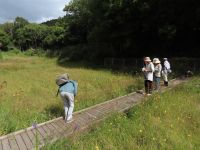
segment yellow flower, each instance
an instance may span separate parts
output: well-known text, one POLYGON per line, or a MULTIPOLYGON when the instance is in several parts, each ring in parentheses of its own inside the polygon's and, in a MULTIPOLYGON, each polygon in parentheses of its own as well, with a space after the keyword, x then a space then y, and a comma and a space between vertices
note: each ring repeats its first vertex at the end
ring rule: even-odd
POLYGON ((140 134, 142 131, 143 130, 139 130, 140 134))
POLYGON ((152 138, 154 142, 155 140, 154 136, 153 138, 152 138))
POLYGON ((98 145, 96 143, 95 150, 100 150, 98 145))

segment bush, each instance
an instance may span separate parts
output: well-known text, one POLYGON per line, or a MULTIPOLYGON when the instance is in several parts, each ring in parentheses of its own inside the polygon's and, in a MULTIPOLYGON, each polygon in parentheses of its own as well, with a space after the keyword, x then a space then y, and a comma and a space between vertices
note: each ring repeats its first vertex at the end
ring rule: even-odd
POLYGON ((5 31, 0 30, 0 48, 3 50, 7 50, 7 47, 10 42, 9 36, 4 32, 5 31))
POLYGON ((27 56, 45 56, 46 54, 46 52, 42 49, 35 49, 31 48, 29 49, 23 53, 27 56))
POLYGON ((9 52, 9 53, 16 54, 20 54, 21 52, 22 51, 16 48, 12 48, 9 52))

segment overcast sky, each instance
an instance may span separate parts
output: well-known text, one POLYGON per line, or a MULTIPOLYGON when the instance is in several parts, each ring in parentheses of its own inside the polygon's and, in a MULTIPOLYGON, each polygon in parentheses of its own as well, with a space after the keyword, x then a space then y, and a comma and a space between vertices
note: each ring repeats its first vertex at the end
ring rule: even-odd
POLYGON ((39 23, 44 21, 57 18, 66 14, 62 11, 65 6, 71 0, 0 0, 0 23, 3 23, 8 21, 12 21, 18 16, 22 17, 26 19, 30 22, 35 22, 39 23))

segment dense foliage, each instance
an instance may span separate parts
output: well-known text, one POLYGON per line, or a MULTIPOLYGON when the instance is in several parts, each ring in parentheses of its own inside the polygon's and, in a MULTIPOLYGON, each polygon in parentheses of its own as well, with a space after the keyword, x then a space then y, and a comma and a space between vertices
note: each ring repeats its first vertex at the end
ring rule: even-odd
POLYGON ((10 40, 8 35, 3 31, 0 29, 0 51, 2 49, 6 49, 8 44, 9 44, 10 40))
POLYGON ((119 57, 141 56, 145 55, 182 56, 196 56, 200 54, 198 50, 199 47, 198 40, 200 36, 200 15, 199 17, 200 8, 197 0, 138 0, 75 0, 63 9, 67 12, 67 16, 70 23, 70 35, 74 37, 73 39, 77 39, 78 43, 82 43, 88 46, 87 50, 89 55, 96 56, 95 58, 112 56, 119 57))
POLYGON ((76 60, 82 59, 93 60, 99 60, 106 57, 140 57, 145 55, 160 56, 193 56, 198 57, 200 54, 199 50, 200 28, 200 8, 197 0, 114 0, 74 0, 64 7, 66 14, 63 18, 56 19, 40 24, 33 24, 18 16, 13 23, 6 23, 0 26, 11 38, 14 44, 24 51, 30 48, 42 48, 46 50, 59 51, 60 56, 63 58, 67 57, 76 60))

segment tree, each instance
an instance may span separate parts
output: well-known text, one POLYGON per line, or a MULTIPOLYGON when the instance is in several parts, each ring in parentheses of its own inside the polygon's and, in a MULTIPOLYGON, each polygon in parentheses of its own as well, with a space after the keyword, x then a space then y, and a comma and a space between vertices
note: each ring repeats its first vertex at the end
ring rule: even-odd
POLYGON ((7 47, 10 42, 9 36, 4 32, 5 31, 0 30, 0 41, 1 49, 3 50, 7 50, 7 47))
POLYGON ((1 25, 3 31, 7 33, 11 38, 12 39, 13 39, 14 25, 15 24, 11 22, 7 22, 1 25))

